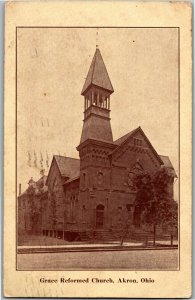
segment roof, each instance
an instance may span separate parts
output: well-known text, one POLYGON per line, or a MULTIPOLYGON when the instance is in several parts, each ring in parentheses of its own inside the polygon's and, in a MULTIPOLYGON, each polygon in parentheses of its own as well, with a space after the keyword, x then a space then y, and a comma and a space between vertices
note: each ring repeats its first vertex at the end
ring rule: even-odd
POLYGON ((22 197, 28 194, 27 189, 28 191, 28 187, 25 191, 18 195, 18 198, 22 197))
POLYGON ((118 147, 114 149, 112 153, 109 155, 111 155, 118 151, 123 144, 131 137, 133 137, 133 136, 136 132, 140 131, 145 138, 149 145, 150 145, 151 149, 156 157, 160 163, 161 165, 163 162, 161 158, 156 151, 147 137, 140 126, 138 127, 125 135, 118 139, 119 140, 114 141, 114 145, 115 143, 118 147))
POLYGON ((54 155, 54 157, 58 166, 60 173, 62 177, 74 178, 78 176, 79 176, 80 172, 80 160, 75 158, 66 157, 58 155, 54 155))
POLYGON ((46 183, 47 177, 48 176, 44 175, 37 181, 36 182, 36 186, 40 188, 42 188, 46 183))
POLYGON ((172 164, 168 156, 160 155, 159 155, 163 162, 164 166, 170 169, 172 169, 174 177, 177 177, 176 173, 172 164))
POLYGON ((111 93, 115 91, 114 90, 111 82, 105 65, 99 49, 97 47, 91 64, 81 93, 83 96, 86 91, 92 84, 107 90, 111 92, 111 93))
POLYGON ((83 128, 81 137, 80 144, 82 143, 88 139, 102 140, 106 142, 112 143, 113 141, 112 131, 111 126, 109 119, 105 119, 98 116, 94 114, 92 114, 90 118, 87 118, 83 124, 83 128))
MULTIPOLYGON (((125 135, 118 139, 113 142, 115 144, 118 146, 113 152, 117 150, 122 144, 123 143, 130 137, 133 136, 133 135, 136 131, 140 129, 143 133, 144 133, 142 129, 140 128, 142 127, 139 127, 131 131, 125 135)), ((160 155, 156 153, 158 155, 164 166, 172 170, 174 177, 177 177, 176 173, 172 164, 168 156, 160 155)), ((156 152, 152 145, 151 145, 153 150, 156 152)), ((149 140, 147 139, 149 142, 151 144, 149 140)), ((147 138, 146 135, 145 137, 147 138)))
POLYGON ((119 146, 132 135, 133 135, 133 134, 139 127, 135 129, 126 134, 120 138, 114 141, 114 145, 115 144, 119 146))
MULTIPOLYGON (((36 193, 40 192, 38 191, 47 192, 48 189, 46 185, 47 176, 45 175, 43 175, 43 176, 36 181, 35 182, 32 178, 28 181, 30 181, 34 183, 33 186, 35 190, 35 194, 36 193)), ((29 186, 25 191, 21 193, 18 197, 22 197, 29 194, 28 193, 29 186)))
POLYGON ((80 179, 80 176, 78 176, 73 178, 72 178, 64 182, 64 184, 67 184, 80 179))

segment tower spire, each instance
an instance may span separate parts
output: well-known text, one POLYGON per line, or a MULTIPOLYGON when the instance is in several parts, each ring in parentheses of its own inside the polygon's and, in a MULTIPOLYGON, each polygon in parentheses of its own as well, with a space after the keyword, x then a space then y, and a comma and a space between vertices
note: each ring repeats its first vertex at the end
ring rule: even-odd
POLYGON ((96 50, 91 64, 81 93, 83 96, 92 85, 103 89, 108 91, 110 94, 114 92, 114 90, 107 71, 106 67, 101 54, 99 48, 96 48, 96 50))
MULTIPOLYGON (((88 139, 99 140, 110 143, 114 142, 113 141, 111 126, 110 121, 110 96, 114 91, 105 65, 97 43, 96 46, 96 50, 91 64, 81 93, 84 97, 84 122, 83 127, 80 144, 81 144, 88 139)), ((97 36, 98 39, 98 33, 97 36)))
POLYGON ((98 33, 99 28, 97 28, 96 35, 96 49, 99 48, 99 31, 98 33))

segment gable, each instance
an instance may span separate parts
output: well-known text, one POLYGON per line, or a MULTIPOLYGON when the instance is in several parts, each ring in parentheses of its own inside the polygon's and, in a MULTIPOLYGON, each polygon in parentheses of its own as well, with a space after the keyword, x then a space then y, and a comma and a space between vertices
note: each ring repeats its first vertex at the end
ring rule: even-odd
POLYGON ((58 155, 54 155, 52 161, 48 176, 47 181, 47 185, 50 180, 54 172, 56 176, 60 177, 62 181, 75 178, 79 176, 80 172, 80 160, 78 159, 66 157, 58 155))
POLYGON ((54 156, 54 157, 56 161, 58 167, 61 175, 62 177, 71 179, 72 178, 78 177, 80 172, 80 160, 78 159, 68 157, 57 155, 54 156))
POLYGON ((62 179, 59 168, 58 167, 57 163, 54 157, 53 157, 50 167, 46 182, 46 185, 49 187, 51 184, 53 187, 53 182, 56 178, 60 179, 61 182, 62 179))
POLYGON ((175 177, 177 177, 177 175, 173 166, 171 162, 169 157, 168 156, 160 155, 161 158, 163 162, 165 167, 169 170, 170 170, 171 174, 175 177))
POLYGON ((136 161, 144 161, 144 164, 147 165, 147 169, 149 167, 148 163, 153 164, 155 168, 158 168, 161 164, 162 166, 163 162, 160 156, 159 156, 154 148, 146 136, 140 126, 138 128, 132 131, 126 135, 119 139, 113 142, 119 146, 111 153, 113 163, 129 167, 128 164, 131 164, 136 161))
POLYGON ((135 129, 126 134, 118 139, 114 141, 114 145, 115 144, 119 146, 124 142, 128 139, 126 138, 128 138, 133 135, 134 132, 138 130, 139 127, 135 129))

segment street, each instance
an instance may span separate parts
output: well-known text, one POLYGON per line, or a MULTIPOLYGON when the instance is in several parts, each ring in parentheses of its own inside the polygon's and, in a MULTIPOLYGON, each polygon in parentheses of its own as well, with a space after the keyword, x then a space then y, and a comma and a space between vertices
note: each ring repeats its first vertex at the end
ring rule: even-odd
POLYGON ((18 270, 63 270, 70 269, 68 270, 81 269, 112 269, 147 270, 169 270, 178 269, 178 249, 166 249, 164 250, 137 250, 123 251, 79 252, 53 253, 45 253, 23 254, 17 254, 17 260, 18 270))

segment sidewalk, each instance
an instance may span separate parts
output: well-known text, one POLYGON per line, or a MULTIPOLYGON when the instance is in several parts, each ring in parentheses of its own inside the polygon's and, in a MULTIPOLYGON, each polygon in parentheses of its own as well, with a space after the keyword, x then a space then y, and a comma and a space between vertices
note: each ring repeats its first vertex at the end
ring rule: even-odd
POLYGON ((103 251, 121 251, 142 250, 149 250, 154 249, 152 250, 176 249, 178 248, 177 243, 170 247, 170 242, 166 241, 156 241, 156 246, 154 247, 152 242, 149 242, 147 246, 143 243, 129 242, 124 242, 122 246, 121 246, 119 241, 115 241, 117 242, 103 243, 95 243, 75 244, 75 243, 63 245, 53 245, 27 246, 19 246, 17 247, 18 251, 18 254, 35 253, 43 253, 70 252, 82 252, 103 251))
MULTIPOLYGON (((64 248, 84 248, 88 247, 92 248, 97 247, 107 247, 120 246, 120 244, 117 240, 116 242, 104 243, 85 244, 75 244, 63 245, 59 245, 41 246, 18 246, 18 249, 31 249, 40 248, 38 249, 45 248, 64 248)), ((123 246, 142 246, 142 243, 123 243, 123 246)))

